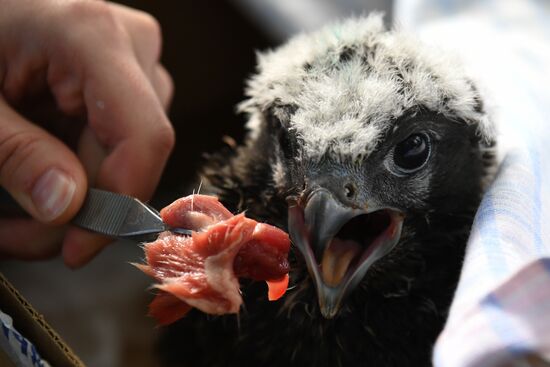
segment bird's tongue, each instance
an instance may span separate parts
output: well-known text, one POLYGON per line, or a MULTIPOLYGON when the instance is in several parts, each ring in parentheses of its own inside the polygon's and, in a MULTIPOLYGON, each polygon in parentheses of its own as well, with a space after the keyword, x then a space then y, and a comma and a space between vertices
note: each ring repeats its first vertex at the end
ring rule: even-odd
POLYGON ((323 279, 326 285, 335 287, 339 285, 345 276, 353 260, 357 258, 361 252, 361 247, 356 241, 350 240, 344 240, 337 238, 333 238, 330 244, 324 252, 321 264, 321 271, 323 279))

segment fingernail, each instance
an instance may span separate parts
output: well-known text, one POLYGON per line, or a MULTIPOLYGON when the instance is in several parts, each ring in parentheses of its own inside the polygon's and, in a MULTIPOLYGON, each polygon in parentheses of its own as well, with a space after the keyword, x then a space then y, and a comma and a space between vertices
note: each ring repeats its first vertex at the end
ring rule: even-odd
POLYGON ((35 184, 31 194, 34 205, 42 216, 42 220, 46 221, 50 221, 54 220, 64 212, 71 202, 75 192, 76 184, 72 178, 57 168, 52 168, 42 175, 35 184))

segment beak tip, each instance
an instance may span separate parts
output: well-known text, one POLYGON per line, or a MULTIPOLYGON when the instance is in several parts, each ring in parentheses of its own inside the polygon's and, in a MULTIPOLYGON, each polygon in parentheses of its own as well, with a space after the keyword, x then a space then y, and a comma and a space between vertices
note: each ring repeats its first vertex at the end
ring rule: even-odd
POLYGON ((321 313, 324 318, 328 319, 332 319, 337 315, 340 310, 341 302, 343 297, 343 293, 341 289, 337 288, 329 287, 323 283, 318 285, 318 298, 319 308, 321 313))
POLYGON ((338 312, 338 307, 336 308, 326 308, 321 306, 320 309, 322 316, 326 319, 333 319, 336 315, 338 312))

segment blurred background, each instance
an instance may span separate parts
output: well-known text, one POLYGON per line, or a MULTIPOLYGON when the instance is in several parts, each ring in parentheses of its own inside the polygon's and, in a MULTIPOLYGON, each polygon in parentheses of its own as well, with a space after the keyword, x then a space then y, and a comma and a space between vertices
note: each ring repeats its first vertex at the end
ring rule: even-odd
MULTIPOLYGON (((173 77, 176 89, 169 115, 177 133, 177 144, 152 204, 159 209, 178 197, 192 193, 195 174, 205 152, 212 152, 221 147, 223 136, 230 136, 239 142, 243 139, 245 117, 235 114, 235 105, 243 99, 244 80, 255 70, 255 51, 277 46, 295 32, 317 28, 329 20, 376 10, 386 11, 386 22, 391 20, 391 0, 233 0, 171 1, 130 0, 119 2, 143 10, 158 18, 163 30, 163 62, 173 77)), ((154 338, 157 331, 152 320, 146 316, 147 305, 151 299, 150 280, 129 263, 140 262, 143 255, 142 249, 134 244, 118 242, 108 247, 85 268, 73 271, 65 268, 60 258, 38 262, 0 261, 0 270, 50 323, 88 366, 154 366, 154 338)))

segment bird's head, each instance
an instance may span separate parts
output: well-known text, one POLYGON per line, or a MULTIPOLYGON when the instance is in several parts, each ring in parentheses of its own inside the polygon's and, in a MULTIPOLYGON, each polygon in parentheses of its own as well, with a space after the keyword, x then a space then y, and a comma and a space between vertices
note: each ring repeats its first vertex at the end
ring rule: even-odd
POLYGON ((413 237, 424 229, 429 218, 462 213, 477 204, 485 171, 484 158, 492 140, 492 129, 477 89, 454 59, 424 45, 402 32, 385 30, 380 16, 374 15, 331 25, 315 33, 299 35, 277 50, 259 55, 258 73, 250 80, 247 91, 249 98, 239 106, 249 115, 250 139, 268 152, 273 184, 278 192, 288 202, 288 229, 295 246, 303 256, 316 288, 321 312, 327 319, 335 316, 349 294, 368 277, 369 269, 399 246, 407 246, 405 238, 413 237))

